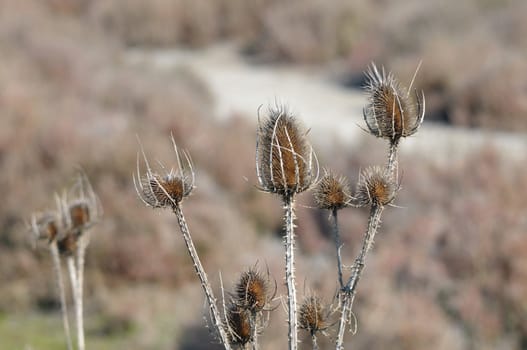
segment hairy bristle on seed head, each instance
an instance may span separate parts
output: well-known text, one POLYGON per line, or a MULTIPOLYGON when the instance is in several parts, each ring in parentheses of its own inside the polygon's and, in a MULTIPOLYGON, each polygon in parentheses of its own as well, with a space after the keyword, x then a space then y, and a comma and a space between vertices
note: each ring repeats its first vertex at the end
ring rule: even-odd
POLYGON ((250 269, 242 274, 235 288, 236 294, 236 303, 244 309, 254 312, 262 311, 267 302, 269 290, 267 280, 263 278, 261 274, 255 269, 250 269))
POLYGON ((252 328, 249 311, 241 308, 238 305, 234 304, 228 308, 227 312, 228 332, 229 338, 229 342, 233 345, 244 345, 251 341, 252 335, 252 328))
POLYGON ((384 169, 379 167, 369 167, 362 172, 357 191, 357 199, 360 205, 378 205, 383 206, 391 203, 394 199, 398 189, 397 186, 390 175, 388 175, 384 169))
POLYGON ((305 191, 316 179, 313 163, 313 151, 307 141, 306 133, 301 127, 296 119, 284 107, 270 109, 268 117, 259 123, 256 154, 256 166, 259 183, 262 190, 283 195, 289 195, 305 191))
POLYGON ((364 110, 364 119, 369 130, 374 136, 387 139, 393 144, 397 143, 401 137, 407 137, 416 133, 424 118, 424 112, 425 102, 423 94, 416 94, 415 98, 411 97, 407 89, 400 85, 391 72, 386 74, 383 67, 380 72, 373 62, 366 72, 366 84, 365 88, 368 95, 368 104, 364 110))
POLYGON ((332 210, 336 209, 340 209, 346 206, 350 198, 349 182, 345 177, 336 175, 328 171, 325 174, 316 186, 314 190, 314 198, 316 206, 321 209, 328 209, 332 210))
POLYGON ((310 296, 305 299, 302 304, 300 308, 299 315, 299 324, 300 328, 309 331, 312 335, 319 331, 325 329, 326 325, 326 318, 324 314, 324 309, 321 301, 319 297, 314 296, 310 296))

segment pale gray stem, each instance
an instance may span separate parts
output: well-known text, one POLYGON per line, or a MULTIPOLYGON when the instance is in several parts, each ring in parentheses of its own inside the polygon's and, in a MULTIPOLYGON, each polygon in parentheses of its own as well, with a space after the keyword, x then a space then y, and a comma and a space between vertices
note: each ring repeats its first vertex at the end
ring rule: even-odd
POLYGON ((369 218, 368 225, 364 238, 362 247, 360 253, 356 259, 352 270, 352 274, 349 279, 340 295, 343 299, 341 309, 341 316, 339 324, 339 329, 336 342, 336 350, 343 350, 343 344, 345 328, 349 320, 356 291, 357 286, 361 276, 365 263, 366 256, 373 244, 375 236, 379 226, 381 217, 384 207, 379 205, 372 205, 369 218))
POLYGON ((286 232, 285 246, 286 252, 285 251, 286 269, 286 279, 288 298, 288 324, 289 328, 288 335, 289 350, 296 350, 298 342, 297 336, 296 297, 296 290, 294 268, 294 207, 294 202, 293 195, 286 195, 284 198, 285 220, 286 232))
POLYGON ((66 300, 65 289, 61 266, 60 257, 56 241, 52 241, 50 244, 50 251, 52 256, 54 273, 55 273, 61 306, 61 310, 64 330, 67 344, 67 350, 73 350, 70 328, 68 317, 68 312, 66 300))
POLYGON ((75 260, 73 256, 67 256, 67 264, 70 276, 71 286, 75 309, 77 338, 77 346, 78 350, 81 350, 81 342, 80 337, 81 339, 83 333, 82 314, 82 308, 79 301, 78 286, 78 279, 77 272, 75 264, 75 260))
POLYGON ((311 335, 312 342, 312 346, 313 350, 319 350, 319 348, 316 335, 317 334, 313 333, 311 335))
POLYGON ((398 151, 398 142, 394 142, 396 143, 390 143, 388 158, 386 169, 387 173, 396 181, 397 181, 398 165, 397 155, 398 151))
POLYGON ((257 317, 258 317, 256 313, 252 313, 250 317, 252 336, 251 342, 252 350, 258 350, 258 326, 257 317))
POLYGON ((200 261, 199 257, 192 240, 188 226, 185 219, 180 205, 174 205, 173 210, 176 216, 188 251, 193 262, 194 267, 203 289, 209 305, 212 322, 220 338, 221 343, 227 350, 231 350, 231 348, 227 334, 222 324, 220 315, 213 292, 205 271, 200 261))
POLYGON ((77 314, 78 332, 78 350, 85 350, 85 343, 83 317, 83 289, 84 269, 85 253, 88 243, 88 238, 85 234, 81 234, 78 241, 77 252, 77 297, 76 295, 78 306, 77 314))
POLYGON ((338 213, 337 209, 333 209, 332 211, 333 223, 333 227, 334 237, 336 249, 337 267, 338 271, 338 277, 340 288, 343 289, 344 287, 342 267, 341 250, 342 245, 340 237, 339 229, 338 224, 338 213))

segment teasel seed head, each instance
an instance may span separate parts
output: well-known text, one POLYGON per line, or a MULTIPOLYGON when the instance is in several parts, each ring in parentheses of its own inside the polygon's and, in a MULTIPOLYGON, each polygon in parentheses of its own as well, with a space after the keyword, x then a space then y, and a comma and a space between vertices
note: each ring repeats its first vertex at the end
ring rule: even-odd
POLYGON ((252 340, 252 325, 250 317, 250 312, 242 308, 235 304, 229 306, 227 311, 227 315, 229 342, 233 345, 239 345, 243 346, 252 340))
POLYGON ((373 62, 366 72, 366 84, 365 88, 368 95, 369 103, 363 111, 363 116, 370 133, 377 137, 387 139, 393 144, 397 144, 401 137, 407 137, 415 134, 423 121, 425 110, 425 99, 423 93, 415 93, 415 98, 411 98, 408 90, 399 83, 390 71, 387 75, 383 67, 380 72, 373 62))
POLYGON ((235 301, 240 307, 253 313, 261 312, 267 304, 269 297, 269 287, 268 280, 263 277, 255 268, 251 268, 243 273, 242 274, 235 288, 235 301))
POLYGON ((79 236, 72 232, 69 232, 62 238, 57 241, 58 249, 59 249, 59 253, 66 256, 72 256, 74 255, 77 248, 78 238, 79 236))
POLYGON ((159 208, 174 207, 178 206, 185 197, 189 196, 194 187, 195 176, 191 159, 187 153, 183 152, 185 163, 181 158, 173 137, 172 135, 171 139, 176 156, 176 168, 173 167, 169 172, 162 164, 160 171, 156 171, 151 167, 141 145, 141 151, 146 171, 142 174, 140 163, 140 156, 137 157, 137 172, 133 177, 135 188, 140 199, 148 206, 155 208, 159 208))
POLYGON ((348 180, 343 176, 337 176, 331 172, 326 170, 325 174, 317 184, 314 190, 314 198, 316 206, 321 209, 337 210, 343 208, 348 205, 350 198, 350 188, 348 180))
POLYGON ((299 313, 299 327, 313 334, 326 329, 328 325, 327 324, 327 314, 324 309, 324 307, 320 298, 316 296, 310 296, 306 297, 301 305, 299 313))
POLYGON ((374 166, 365 169, 360 176, 356 197, 358 204, 362 206, 369 205, 383 206, 391 203, 394 199, 399 188, 390 175, 381 167, 374 166))
POLYGON ((256 149, 256 170, 260 188, 264 191, 286 196, 305 191, 315 182, 318 176, 318 164, 314 153, 307 140, 306 133, 295 118, 289 112, 286 107, 269 108, 269 114, 263 121, 259 120, 256 149))
POLYGON ((37 214, 33 214, 30 221, 29 229, 35 239, 45 239, 50 243, 57 239, 57 237, 59 234, 60 224, 59 219, 56 213, 52 212, 47 212, 45 213, 37 214))

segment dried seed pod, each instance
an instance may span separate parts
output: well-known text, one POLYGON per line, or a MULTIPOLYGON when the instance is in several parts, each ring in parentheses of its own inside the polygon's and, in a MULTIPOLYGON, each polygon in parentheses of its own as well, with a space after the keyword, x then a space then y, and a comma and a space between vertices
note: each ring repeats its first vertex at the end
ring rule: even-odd
POLYGON ((268 297, 269 292, 268 281, 255 269, 250 269, 242 274, 235 288, 235 301, 240 307, 253 313, 262 311, 267 304, 269 296, 268 297))
POLYGON ((87 202, 83 201, 79 201, 73 203, 69 205, 69 214, 71 222, 72 228, 76 230, 81 229, 90 223, 90 210, 87 202))
POLYGON ((337 210, 346 206, 350 198, 350 188, 348 180, 342 176, 337 176, 327 170, 326 172, 315 188, 314 193, 314 198, 316 206, 321 209, 337 210))
POLYGON ((49 212, 41 214, 32 216, 30 226, 29 228, 31 232, 36 239, 46 239, 50 243, 58 237, 59 231, 59 221, 57 215, 54 213, 49 212))
POLYGON ((169 172, 165 171, 165 166, 160 166, 165 173, 161 175, 153 170, 150 165, 143 150, 141 150, 146 168, 146 172, 142 175, 139 164, 139 155, 137 162, 137 173, 134 177, 134 182, 137 194, 146 205, 155 208, 176 207, 186 197, 190 194, 194 187, 195 176, 190 156, 185 152, 183 152, 185 159, 185 166, 183 164, 173 137, 171 139, 176 155, 177 169, 172 168, 169 172))
POLYGON ((398 186, 393 181, 391 176, 382 168, 374 166, 365 169, 362 173, 360 178, 356 196, 359 205, 378 205, 383 206, 391 203, 395 197, 398 190, 398 186))
POLYGON ((62 238, 57 241, 57 244, 60 254, 67 256, 72 256, 74 255, 77 248, 78 238, 78 236, 73 233, 68 233, 62 238))
POLYGON ((325 313, 323 305, 319 297, 313 296, 305 298, 300 308, 299 315, 299 324, 300 328, 306 330, 312 334, 314 334, 327 328, 327 313, 325 313))
POLYGON ((364 119, 371 134, 377 137, 387 139, 393 144, 397 144, 401 137, 407 137, 416 133, 423 120, 425 111, 425 101, 423 92, 415 94, 415 99, 411 98, 406 88, 402 87, 390 71, 387 75, 383 67, 380 72, 373 62, 365 74, 366 76, 366 84, 365 88, 368 95, 369 103, 363 112, 364 119))
POLYGON ((259 184, 262 190, 284 196, 302 192, 309 188, 316 181, 318 170, 313 160, 314 153, 306 138, 306 134, 297 121, 284 107, 269 110, 269 116, 263 121, 259 122, 256 149, 256 168, 259 184))
POLYGON ((233 345, 244 345, 251 341, 252 337, 252 327, 250 319, 250 315, 249 311, 242 308, 235 304, 232 304, 227 311, 227 318, 228 326, 229 342, 233 345))

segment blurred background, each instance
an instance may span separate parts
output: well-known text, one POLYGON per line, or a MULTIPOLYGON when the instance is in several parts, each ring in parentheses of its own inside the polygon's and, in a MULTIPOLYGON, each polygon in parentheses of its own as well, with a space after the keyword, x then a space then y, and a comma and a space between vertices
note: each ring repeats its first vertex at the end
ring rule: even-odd
MULTIPOLYGON (((65 349, 59 307, 48 250, 44 243, 34 247, 24 224, 32 212, 54 208, 53 194, 68 186, 80 166, 87 172, 106 212, 101 223, 94 227, 86 261, 86 339, 89 349, 211 349, 202 294, 172 213, 145 208, 136 196, 132 182, 139 137, 149 157, 173 164, 170 135, 193 155, 198 185, 183 207, 201 257, 216 290, 220 287, 220 271, 226 290, 230 290, 241 272, 256 264, 278 282, 278 294, 283 292, 281 201, 255 189, 254 151, 257 107, 285 103, 305 125, 322 164, 356 181, 361 167, 385 162, 386 144, 362 131, 363 72, 372 60, 393 72, 407 86, 421 60, 422 64, 413 87, 424 90, 427 104, 426 121, 419 133, 401 144, 402 188, 395 207, 388 209, 360 284, 354 309, 359 332, 346 338, 347 349, 527 349, 527 21, 527 2, 520 0, 419 1, 279 0, 0 0, 0 349, 65 349)), ((298 277, 300 297, 314 290, 330 304, 337 285, 333 249, 326 213, 313 209, 310 193, 301 195, 298 213, 298 277)), ((349 208, 340 215, 344 261, 350 265, 360 246, 367 212, 349 208)), ((285 349, 285 312, 278 306, 261 338, 263 349, 285 349)), ((330 330, 321 347, 330 349, 336 331, 330 330)))

